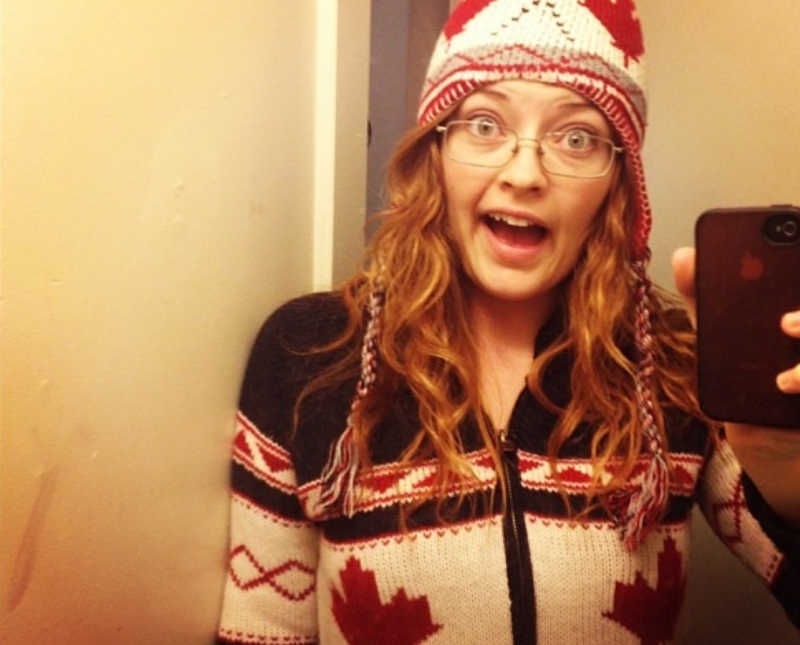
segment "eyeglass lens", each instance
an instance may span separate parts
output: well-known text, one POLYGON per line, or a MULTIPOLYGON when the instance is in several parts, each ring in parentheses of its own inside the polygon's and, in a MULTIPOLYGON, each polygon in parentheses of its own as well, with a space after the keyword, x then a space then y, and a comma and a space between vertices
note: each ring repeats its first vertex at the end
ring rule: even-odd
MULTIPOLYGON (((614 150, 612 142, 594 136, 579 127, 562 131, 547 133, 534 142, 534 146, 538 145, 542 166, 548 173, 579 177, 601 176, 606 173, 613 159, 614 150)), ((454 160, 465 164, 489 167, 501 167, 510 162, 518 147, 519 141, 517 133, 494 124, 490 127, 472 121, 453 121, 448 124, 445 131, 445 144, 448 155, 454 160)))

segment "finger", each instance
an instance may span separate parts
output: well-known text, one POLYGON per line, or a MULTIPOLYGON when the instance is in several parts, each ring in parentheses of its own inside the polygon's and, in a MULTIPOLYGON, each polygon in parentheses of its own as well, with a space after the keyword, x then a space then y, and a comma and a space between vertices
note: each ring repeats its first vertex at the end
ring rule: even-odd
POLYGON ((800 310, 785 314, 781 319, 781 329, 787 334, 791 336, 800 338, 800 310))
POLYGON ((679 293, 683 296, 686 308, 693 326, 696 326, 696 316, 694 278, 695 270, 695 250, 691 247, 682 247, 675 250, 672 256, 672 265, 675 283, 679 293))
POLYGON ((675 250, 672 256, 672 265, 675 283, 678 290, 685 298, 694 298, 695 249, 691 247, 682 247, 675 250))
POLYGON ((783 392, 789 394, 800 394, 800 363, 792 369, 782 372, 777 376, 776 381, 779 389, 783 392))

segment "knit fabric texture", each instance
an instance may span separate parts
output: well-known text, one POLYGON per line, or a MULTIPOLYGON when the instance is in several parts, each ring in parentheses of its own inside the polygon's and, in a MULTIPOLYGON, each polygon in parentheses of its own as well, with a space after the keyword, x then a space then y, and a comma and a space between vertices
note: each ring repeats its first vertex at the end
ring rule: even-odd
MULTIPOLYGON (((506 454, 513 496, 505 510, 480 502, 497 484, 497 473, 471 419, 460 428, 467 457, 476 475, 461 509, 444 521, 435 512, 436 461, 407 464, 399 458, 419 426, 415 400, 407 389, 400 390, 372 446, 372 464, 356 476, 353 516, 321 504, 321 473, 329 450, 343 428, 356 378, 317 393, 301 406, 298 427, 293 426, 294 403, 304 384, 342 355, 302 352, 337 336, 346 324, 346 308, 339 297, 319 293, 290 302, 272 315, 256 339, 243 383, 233 448, 229 566, 217 643, 258 644, 444 645, 533 643, 550 644, 635 645, 680 642, 682 610, 690 550, 691 511, 696 502, 719 537, 768 586, 794 623, 800 627, 800 532, 786 528, 760 498, 725 442, 710 444, 708 427, 674 409, 667 414, 670 458, 675 466, 665 513, 635 552, 625 549, 610 517, 599 507, 578 523, 571 516, 545 455, 556 416, 522 388, 508 426, 513 449, 506 454), (423 498, 423 504, 408 520, 407 531, 398 527, 399 506, 423 498)), ((554 463, 574 512, 583 507, 591 478, 591 427, 584 426, 554 463)), ((563 352, 547 370, 543 384, 548 396, 562 405, 569 400, 570 356, 563 352)), ((560 320, 554 316, 537 336, 537 349, 548 347, 560 332, 560 320)), ((636 464, 634 482, 642 477, 647 460, 636 464)), ((447 492, 451 501, 459 489, 447 492)))

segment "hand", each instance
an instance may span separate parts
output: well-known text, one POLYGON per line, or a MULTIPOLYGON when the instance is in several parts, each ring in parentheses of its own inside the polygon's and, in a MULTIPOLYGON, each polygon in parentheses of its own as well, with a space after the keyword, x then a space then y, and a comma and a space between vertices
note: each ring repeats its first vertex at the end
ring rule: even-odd
MULTIPOLYGON (((800 526, 800 429, 795 430, 777 429, 725 422, 726 437, 743 468, 749 475, 773 509, 796 526, 800 526)), ((696 327, 696 308, 694 288, 695 252, 693 248, 683 247, 673 252, 672 265, 676 287, 683 298, 692 324, 696 327)), ((779 389, 787 393, 800 393, 800 364, 775 376, 779 389)), ((784 314, 781 320, 781 329, 789 336, 800 339, 800 310, 784 314)))
MULTIPOLYGON (((780 373, 776 379, 779 389, 786 393, 800 394, 800 363, 793 368, 780 373)), ((782 316, 781 321, 781 329, 788 335, 794 338, 800 338, 800 310, 796 311, 790 312, 782 316)))
MULTIPOLYGON (((694 294, 695 250, 690 247, 681 247, 674 252, 672 258, 672 264, 676 286, 684 301, 693 326, 696 326, 696 307, 694 294)), ((781 373, 776 376, 776 382, 779 389, 784 392, 793 394, 800 393, 800 362, 792 368, 781 373)), ((800 339, 800 310, 785 313, 781 320, 781 328, 784 333, 792 337, 800 339)))
POLYGON ((692 247, 681 247, 674 251, 672 257, 672 265, 675 283, 679 293, 683 298, 693 327, 696 327, 696 310, 694 281, 695 265, 695 249, 692 247))

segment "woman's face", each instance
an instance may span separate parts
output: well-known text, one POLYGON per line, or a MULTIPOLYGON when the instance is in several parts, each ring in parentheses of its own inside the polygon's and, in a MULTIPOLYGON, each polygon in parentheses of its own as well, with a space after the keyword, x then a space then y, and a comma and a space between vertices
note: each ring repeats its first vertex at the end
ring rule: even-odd
MULTIPOLYGON (((574 267, 586 240, 590 225, 609 191, 612 172, 598 178, 576 178, 545 174, 535 145, 526 142, 522 144, 509 162, 499 169, 466 165, 442 155, 449 228, 454 239, 466 274, 476 287, 493 299, 549 303, 558 286, 574 267)), ((612 139, 612 130, 602 113, 579 94, 563 87, 514 79, 490 85, 467 96, 450 120, 491 119, 516 131, 520 138, 537 138, 545 133, 575 126, 602 137, 612 139)))

